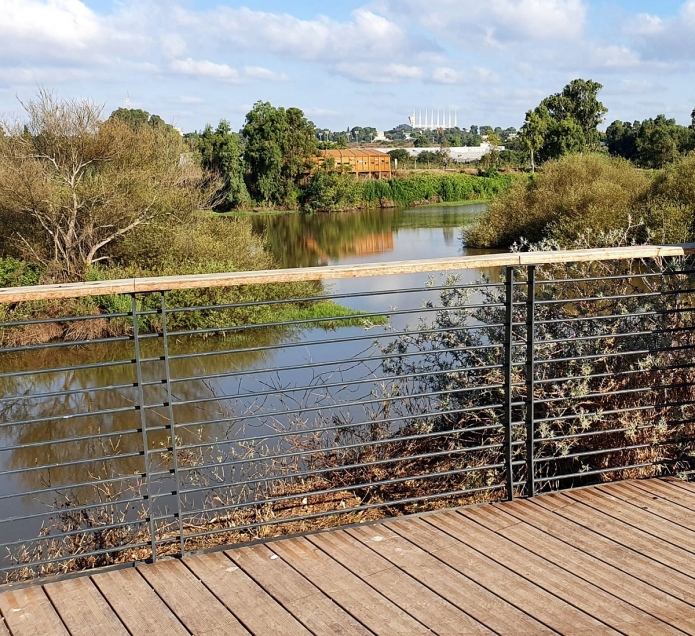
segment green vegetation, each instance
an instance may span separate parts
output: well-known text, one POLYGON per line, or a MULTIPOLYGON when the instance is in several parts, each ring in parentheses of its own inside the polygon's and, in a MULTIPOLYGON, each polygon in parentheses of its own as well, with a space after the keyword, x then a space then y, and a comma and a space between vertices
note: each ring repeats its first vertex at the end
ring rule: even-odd
POLYGON ((568 153, 598 150, 601 138, 598 128, 608 111, 598 98, 602 85, 591 80, 576 79, 566 86, 563 91, 545 98, 536 109, 527 112, 526 119, 521 131, 520 140, 522 147, 529 152, 533 169, 535 169, 535 160, 545 161, 558 158, 568 153))
POLYGON ((596 153, 571 155, 545 164, 542 171, 529 181, 518 181, 504 194, 493 202, 477 224, 465 232, 465 244, 475 247, 505 247, 524 240, 533 242, 548 239, 567 246, 587 231, 604 232, 631 225, 634 240, 676 243, 692 240, 694 236, 693 223, 695 214, 695 155, 685 158, 654 175, 642 171, 626 160, 596 153))
POLYGON ((389 180, 368 180, 363 182, 363 199, 369 205, 391 205, 395 204, 406 207, 423 202, 448 202, 474 200, 491 200, 504 192, 517 180, 526 181, 526 177, 503 175, 492 177, 480 177, 457 173, 451 174, 417 173, 404 177, 395 177, 389 180))

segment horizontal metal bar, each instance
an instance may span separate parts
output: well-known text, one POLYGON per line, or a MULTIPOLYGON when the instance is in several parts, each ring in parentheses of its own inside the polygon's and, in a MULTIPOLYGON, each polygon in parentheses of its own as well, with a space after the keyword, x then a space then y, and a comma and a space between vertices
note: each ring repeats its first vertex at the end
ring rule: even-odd
MULTIPOLYGON (((333 515, 352 513, 386 507, 410 504, 428 500, 460 496, 505 489, 507 484, 496 485, 437 493, 371 504, 365 504, 342 509, 335 509, 323 512, 275 520, 242 525, 212 531, 187 534, 183 537, 187 540, 229 532, 231 530, 238 531, 251 530, 257 528, 285 523, 294 523, 300 521, 306 521, 333 515)), ((208 512, 214 512, 220 509, 216 507, 208 512)), ((192 512, 191 515, 199 515, 201 512, 192 512)))
POLYGON ((73 341, 65 341, 45 343, 37 345, 27 345, 0 349, 0 354, 16 353, 23 352, 70 347, 99 344, 121 342, 128 342, 133 341, 133 336, 113 336, 115 337, 101 338, 89 340, 73 341))
MULTIPOLYGON (((276 432, 258 436, 244 437, 242 443, 266 442, 273 439, 284 439, 333 431, 349 432, 360 427, 373 425, 378 422, 372 420, 363 420, 357 422, 300 430, 276 432)), ((406 421, 420 418, 429 419, 446 415, 455 415, 461 412, 457 409, 442 411, 433 411, 421 416, 409 414, 396 417, 390 417, 381 423, 390 423, 406 421)), ((233 438, 186 445, 182 444, 178 445, 178 450, 195 450, 239 442, 240 441, 233 438)), ((453 429, 444 432, 452 433, 460 431, 467 432, 480 432, 501 427, 501 424, 461 429, 453 429)), ((176 424, 175 429, 195 425, 193 424, 176 424)), ((162 450, 171 451, 171 447, 162 450)), ((185 471, 185 466, 180 468, 185 471)))
MULTIPOLYGON (((433 349, 425 351, 415 351, 403 353, 394 353, 376 356, 350 358, 333 361, 325 361, 303 364, 261 368, 194 376, 185 376, 181 378, 175 378, 171 379, 172 384, 243 376, 247 378, 268 373, 280 373, 286 371, 295 371, 332 366, 339 369, 344 366, 353 366, 366 363, 387 360, 417 357, 434 353, 439 354, 455 353, 467 350, 458 348, 449 349, 433 349)), ((460 372, 500 369, 503 365, 491 365, 487 366, 478 366, 460 369, 460 372)), ((163 381, 144 382, 143 386, 155 385, 163 381)), ((505 325, 494 325, 500 327, 505 325)))
POLYGON ((550 457, 540 457, 534 458, 534 464, 540 464, 560 461, 568 459, 577 459, 581 458, 635 450, 639 450, 647 448, 653 448, 672 445, 672 442, 666 441, 653 443, 655 442, 627 446, 574 453, 550 457))
POLYGON ((603 474, 611 472, 619 472, 623 471, 649 467, 660 466, 665 464, 674 463, 672 460, 663 460, 662 461, 636 464, 625 466, 599 469, 562 475, 556 475, 552 477, 546 477, 544 478, 536 477, 536 483, 544 483, 569 479, 603 474))
MULTIPOLYGON (((84 534, 90 534, 115 529, 144 524, 146 521, 141 521, 135 520, 110 524, 107 526, 96 526, 89 528, 82 528, 66 532, 42 535, 28 539, 21 539, 9 542, 0 543, 0 548, 10 549, 15 546, 20 546, 29 544, 31 545, 42 542, 58 540, 73 536, 78 536, 84 534)), ((41 564, 45 561, 33 561, 27 564, 27 567, 37 564, 41 564)), ((127 545, 122 547, 123 550, 138 546, 127 545)))
POLYGON ((638 298, 640 299, 644 298, 659 297, 661 296, 661 292, 645 292, 647 293, 625 294, 621 295, 588 297, 565 299, 558 299, 542 300, 538 299, 535 301, 537 305, 541 306, 561 304, 575 304, 585 302, 591 302, 619 300, 638 298))
POLYGON ((606 398, 618 395, 636 394, 654 391, 658 391, 695 386, 692 384, 671 384, 673 385, 652 386, 642 387, 633 389, 613 390, 603 393, 591 393, 574 396, 567 396, 544 399, 534 399, 534 404, 548 404, 566 401, 587 400, 597 398, 606 398))
POLYGON ((476 309, 499 308, 504 306, 498 303, 446 307, 442 306, 432 307, 422 307, 400 310, 387 310, 334 317, 313 318, 271 323, 258 323, 225 327, 218 327, 170 332, 168 337, 179 337, 195 335, 205 335, 272 328, 295 327, 304 327, 328 322, 337 323, 358 319, 362 320, 387 316, 416 315, 431 313, 465 311, 476 309))
MULTIPOLYGON (((252 352, 275 351, 300 347, 304 348, 325 345, 334 346, 336 342, 335 338, 319 340, 294 342, 270 345, 223 350, 188 354, 178 354, 169 356, 169 360, 177 360, 189 358, 203 358, 216 355, 225 355, 247 353, 252 352)), ((442 328, 423 331, 405 331, 401 332, 393 331, 381 334, 372 334, 340 338, 340 343, 348 343, 369 341, 374 342, 381 339, 392 339, 409 336, 426 334, 447 333, 451 332, 452 328, 442 328)), ((463 326, 457 329, 461 331, 486 328, 483 324, 479 326, 463 326)), ((503 345, 490 345, 498 348, 503 345)))
POLYGON ((93 557, 111 553, 148 547, 150 543, 137 543, 94 551, 77 553, 60 557, 56 557, 33 562, 17 564, 18 565, 0 567, 0 572, 10 572, 23 569, 30 569, 34 567, 43 566, 59 563, 76 559, 93 557))
POLYGON ((640 331, 628 333, 609 333, 587 336, 574 336, 560 339, 544 340, 540 340, 535 343, 537 350, 546 345, 561 344, 569 344, 577 342, 587 342, 599 340, 607 340, 619 338, 637 337, 644 336, 652 336, 656 332, 652 330, 640 331))
MULTIPOLYGON (((686 363, 688 364, 676 365, 668 367, 655 367, 648 369, 633 369, 622 371, 609 372, 598 374, 593 374, 585 376, 574 376, 558 377, 543 379, 538 379, 534 380, 534 384, 563 383, 579 380, 604 378, 609 377, 618 377, 639 374, 674 371, 692 368, 695 368, 695 363, 686 363)), ((525 386, 522 382, 516 386, 525 386)))
POLYGON ((40 513, 34 513, 27 515, 21 515, 12 517, 8 517, 0 519, 0 524, 11 523, 43 518, 61 513, 74 512, 83 512, 101 507, 111 506, 115 507, 145 501, 147 497, 137 497, 135 498, 125 499, 107 503, 99 502, 93 504, 77 506, 72 506, 62 509, 56 508, 40 513))
MULTIPOLYGON (((204 469, 228 467, 265 461, 275 461, 287 459, 297 459, 301 457, 331 453, 342 451, 355 450, 367 447, 377 447, 404 442, 418 441, 440 437, 456 437, 470 431, 465 430, 439 431, 414 435, 404 436, 337 446, 295 451, 274 455, 250 457, 190 467, 184 466, 179 467, 179 473, 196 472, 204 469)), ((484 445, 476 447, 468 447, 464 452, 474 452, 498 449, 502 447, 502 443, 484 445)), ((488 426, 472 432, 479 432, 496 429, 501 430, 501 426, 488 426)))
POLYGON ((413 288, 404 288, 381 290, 373 290, 365 292, 355 292, 305 297, 297 297, 286 299, 273 299, 249 302, 187 307, 169 307, 165 310, 167 314, 249 308, 252 307, 314 302, 331 301, 338 299, 342 300, 355 298, 374 297, 415 293, 422 294, 422 293, 466 289, 503 288, 504 283, 464 283, 456 286, 424 286, 413 288))
POLYGON ((82 316, 74 316, 36 319, 10 322, 4 322, 0 323, 0 328, 11 328, 15 327, 70 322, 81 322, 100 319, 127 318, 133 317, 131 313, 117 313, 115 314, 102 314, 82 316))
POLYGON ((112 367, 117 367, 137 364, 134 358, 129 360, 125 360, 77 365, 64 367, 60 367, 4 373, 0 374, 0 379, 24 377, 28 376, 43 375, 53 373, 58 373, 97 369, 112 367))
POLYGON ((558 324, 573 323, 579 322, 581 323, 598 321, 603 320, 624 320, 630 318, 639 318, 656 317, 662 314, 656 311, 652 311, 650 312, 633 313, 623 314, 614 314, 603 316, 586 316, 571 318, 573 317, 565 317, 557 319, 535 320, 536 325, 558 324))
POLYGON ((7 500, 17 498, 40 495, 48 493, 66 491, 86 487, 99 487, 104 485, 120 483, 138 479, 143 479, 146 477, 145 473, 135 473, 135 474, 118 477, 107 478, 64 485, 52 486, 47 486, 40 489, 36 489, 27 491, 13 492, 6 494, 0 495, 0 500, 7 500))
MULTIPOLYGON (((77 460, 69 462, 46 465, 32 466, 16 469, 0 471, 0 476, 5 476, 44 470, 49 470, 92 463, 125 459, 142 456, 144 455, 144 451, 136 451, 136 452, 100 457, 94 457, 81 460, 77 460)), ((0 519, 0 523, 4 520, 0 519)))
MULTIPOLYGON (((232 484, 222 483, 188 489, 182 489, 178 492, 182 495, 191 494, 229 487, 239 487, 285 481, 296 478, 302 478, 314 475, 320 475, 366 467, 382 465, 419 459, 427 459, 461 452, 461 450, 454 451, 442 451, 435 453, 425 454, 408 457, 393 458, 358 464, 312 470, 293 474, 272 476, 237 482, 232 484)), ((457 469, 457 474, 464 474, 486 470, 496 470, 504 467, 503 463, 494 464, 457 469)))
POLYGON ((48 446, 52 446, 60 444, 78 442, 83 442, 100 439, 101 440, 116 437, 121 437, 138 433, 142 433, 142 429, 128 429, 121 431, 115 431, 104 433, 92 434, 84 436, 78 436, 67 438, 52 439, 39 442, 30 442, 8 446, 0 447, 0 453, 32 448, 42 448, 48 446))
MULTIPOLYGON (((235 394, 228 396, 214 396, 210 397, 176 401, 172 403, 173 407, 222 401, 227 399, 244 400, 260 397, 266 397, 276 395, 322 391, 334 388, 340 388, 357 387, 372 384, 376 381, 386 379, 390 382, 419 378, 424 378, 442 376, 447 377, 453 375, 461 375, 468 371, 478 371, 474 366, 466 369, 448 371, 444 370, 436 370, 428 372, 424 372, 390 376, 386 378, 363 378, 355 380, 308 385, 301 385, 296 387, 288 386, 276 389, 271 389, 235 394)), ((465 387, 454 389, 458 393, 501 388, 501 385, 486 385, 479 387, 465 387)))
POLYGON ((35 399, 42 399, 60 397, 65 397, 90 393, 96 393, 106 391, 114 391, 137 387, 137 382, 126 384, 84 388, 65 391, 60 391, 45 393, 26 394, 0 398, 0 404, 10 402, 25 401, 35 399))
POLYGON ((138 404, 133 406, 122 407, 79 413, 74 413, 62 415, 57 415, 18 421, 0 422, 0 428, 5 428, 19 426, 26 426, 34 424, 44 423, 54 421, 68 421, 85 417, 95 417, 112 414, 139 411, 140 407, 138 404))
POLYGON ((544 285, 554 284, 573 283, 596 282, 602 281, 627 280, 646 278, 661 277, 663 274, 659 271, 654 273, 636 273, 613 276, 590 277, 569 279, 537 279, 536 282, 537 286, 544 285))
POLYGON ((606 429, 590 431, 565 435, 560 435, 549 438, 534 438, 534 444, 549 443, 574 439, 580 439, 602 435, 608 435, 608 434, 643 431, 655 428, 655 424, 650 424, 633 427, 625 427, 617 429, 606 429))

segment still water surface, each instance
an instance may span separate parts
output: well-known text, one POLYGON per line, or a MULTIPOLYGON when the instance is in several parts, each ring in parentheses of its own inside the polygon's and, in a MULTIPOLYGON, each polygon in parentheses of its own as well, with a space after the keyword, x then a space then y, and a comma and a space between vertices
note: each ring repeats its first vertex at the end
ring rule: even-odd
MULTIPOLYGON (((111 362, 116 366, 56 373, 52 372, 0 379, 0 520, 16 515, 45 514, 66 494, 59 486, 88 482, 96 476, 131 475, 142 471, 140 413, 131 409, 138 400, 132 342, 61 349, 57 352, 26 352, 0 362, 0 373, 111 362), (63 442, 59 440, 87 435, 102 435, 99 439, 63 442), (44 396, 68 390, 71 395, 44 396), (64 418, 76 414, 86 414, 77 418, 64 418), (89 458, 89 462, 66 465, 89 458), (115 409, 113 413, 90 414, 115 409), (99 463, 92 458, 110 458, 99 463)), ((244 440, 287 429, 292 423, 277 414, 292 407, 308 409, 309 427, 318 425, 318 407, 326 409, 341 403, 354 405, 370 395, 358 386, 326 393, 313 388, 368 378, 372 382, 380 376, 379 363, 335 366, 329 363, 367 357, 374 352, 374 338, 389 338, 383 328, 345 327, 330 332, 320 329, 255 331, 240 339, 209 338, 205 340, 173 339, 170 345, 175 421, 187 425, 179 429, 182 444, 210 443, 200 457, 219 451, 220 442, 242 451, 244 440), (259 397, 263 392, 283 390, 284 396, 259 397), (334 341, 338 338, 354 338, 349 342, 334 341)), ((474 221, 486 206, 437 206, 400 210, 375 210, 308 216, 293 214, 254 217, 254 230, 264 236, 283 268, 435 258, 481 253, 461 246, 461 227, 474 221)), ((357 309, 384 313, 394 308, 419 308, 427 293, 422 291, 427 274, 412 274, 337 281, 326 287, 330 293, 343 294, 371 291, 377 295, 338 300, 341 304, 357 309), (381 296, 379 291, 417 289, 381 296)), ((160 381, 164 373, 163 363, 154 361, 144 365, 147 404, 156 405, 167 401, 160 381)), ((31 522, 0 524, 0 542, 32 536, 47 517, 38 517, 31 522)), ((167 408, 154 407, 146 411, 147 427, 163 426, 168 420, 167 408)), ((472 282, 484 275, 494 280, 498 272, 489 270, 463 272, 463 282, 472 282)), ((393 317, 390 325, 399 330, 417 321, 417 314, 393 317)), ((351 418, 369 420, 370 405, 350 406, 351 418)), ((144 342, 143 355, 155 358, 161 355, 160 342, 144 342)), ((150 448, 169 445, 164 430, 150 435, 150 448)), ((163 454, 159 460, 165 469, 170 460, 163 454)))

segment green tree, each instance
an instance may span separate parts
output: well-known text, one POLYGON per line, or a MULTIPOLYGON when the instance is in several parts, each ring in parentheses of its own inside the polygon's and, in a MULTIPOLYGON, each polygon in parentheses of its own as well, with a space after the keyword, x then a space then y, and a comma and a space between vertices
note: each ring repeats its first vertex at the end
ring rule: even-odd
POLYGON ((148 125, 155 127, 167 127, 169 130, 173 130, 173 126, 165 122, 160 116, 153 114, 141 109, 134 109, 118 108, 109 115, 109 121, 119 120, 128 124, 134 127, 138 127, 148 125))
POLYGON ((529 152, 532 172, 535 172, 535 154, 543 145, 549 121, 549 117, 544 107, 539 107, 539 109, 527 111, 526 119, 519 136, 520 142, 523 148, 529 152))
POLYGON ((654 120, 646 120, 642 123, 636 139, 636 146, 638 157, 638 162, 645 167, 657 169, 675 161, 680 155, 676 141, 678 134, 676 123, 674 119, 666 119, 665 115, 660 115, 654 120))
POLYGON ((542 129, 543 143, 535 149, 540 159, 544 161, 549 159, 558 158, 567 153, 596 150, 600 149, 601 135, 598 129, 608 111, 598 98, 602 85, 591 80, 576 79, 566 86, 563 91, 545 98, 535 110, 527 113, 528 128, 536 130, 542 129), (538 119, 544 123, 538 126, 538 119), (529 117, 534 117, 534 122, 530 121, 529 117))
POLYGON ((214 131, 210 125, 206 126, 202 134, 198 136, 197 142, 202 168, 218 173, 223 181, 222 185, 216 196, 218 209, 227 209, 242 208, 250 205, 250 197, 244 179, 244 164, 242 158, 242 149, 240 135, 231 132, 229 121, 221 120, 214 131))
POLYGON ((244 157, 247 168, 247 183, 252 196, 265 203, 296 206, 299 196, 299 183, 310 171, 317 153, 317 144, 314 124, 306 119, 302 111, 296 108, 273 107, 269 102, 257 102, 247 115, 242 134, 245 141, 244 157))

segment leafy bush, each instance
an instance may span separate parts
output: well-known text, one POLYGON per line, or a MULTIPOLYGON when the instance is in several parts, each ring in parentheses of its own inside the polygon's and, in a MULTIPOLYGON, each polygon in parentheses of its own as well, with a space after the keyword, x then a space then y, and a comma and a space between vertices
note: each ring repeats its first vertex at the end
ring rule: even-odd
POLYGON ((643 202, 650 185, 649 177, 625 160, 612 158, 601 154, 576 154, 545 163, 542 172, 530 180, 517 180, 508 191, 492 203, 477 225, 465 232, 465 243, 473 247, 497 247, 510 246, 523 238, 534 243, 547 237, 566 243, 574 241, 588 228, 600 232, 622 227, 627 224, 629 218, 641 218, 645 212, 643 202))
POLYGON ((355 175, 336 171, 318 170, 313 176, 309 185, 304 191, 302 197, 302 210, 309 212, 329 212, 359 208, 362 202, 362 185, 355 175))

